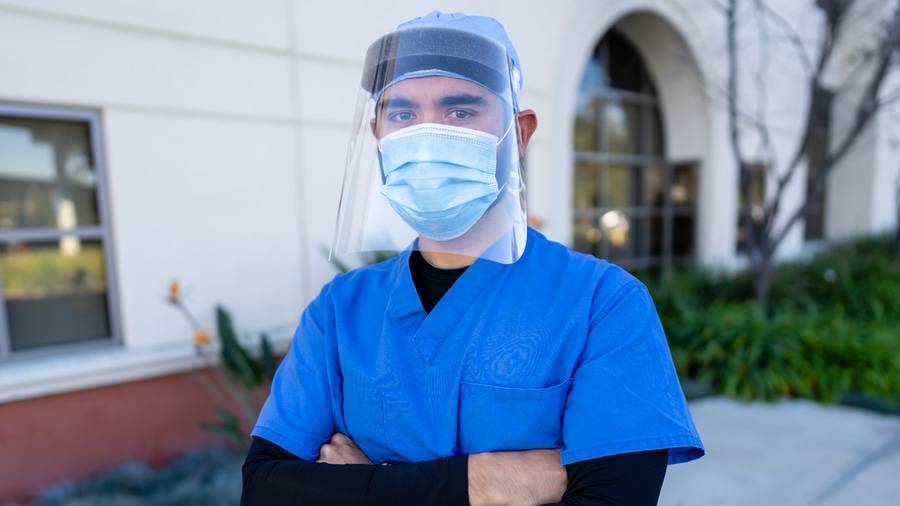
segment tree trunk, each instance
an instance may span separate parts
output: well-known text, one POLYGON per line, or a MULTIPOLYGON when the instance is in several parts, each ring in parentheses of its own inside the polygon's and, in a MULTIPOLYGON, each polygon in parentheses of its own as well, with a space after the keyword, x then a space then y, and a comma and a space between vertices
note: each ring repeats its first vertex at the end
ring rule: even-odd
POLYGON ((773 276, 773 271, 772 258, 767 256, 754 262, 752 269, 754 298, 759 310, 762 315, 768 316, 769 302, 769 296, 772 284, 773 276))
POLYGON ((900 255, 900 175, 898 175, 898 182, 896 186, 897 190, 895 199, 896 212, 897 216, 896 217, 895 243, 897 254, 900 255))
POLYGON ((900 255, 900 196, 898 196, 897 209, 897 220, 895 236, 895 243, 897 254, 900 255))

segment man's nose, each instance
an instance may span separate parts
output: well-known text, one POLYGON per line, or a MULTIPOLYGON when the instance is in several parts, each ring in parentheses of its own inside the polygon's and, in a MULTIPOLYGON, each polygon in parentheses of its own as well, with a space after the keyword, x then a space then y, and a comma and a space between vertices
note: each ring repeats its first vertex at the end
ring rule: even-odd
POLYGON ((423 110, 418 123, 445 123, 446 121, 441 110, 423 110))

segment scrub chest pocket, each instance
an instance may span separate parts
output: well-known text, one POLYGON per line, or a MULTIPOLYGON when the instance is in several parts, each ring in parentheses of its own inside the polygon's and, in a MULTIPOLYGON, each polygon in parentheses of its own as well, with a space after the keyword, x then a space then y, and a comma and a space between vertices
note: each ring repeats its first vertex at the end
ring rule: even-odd
MULTIPOLYGON (((465 382, 460 383, 457 427, 458 453, 468 453, 562 447, 562 417, 571 379, 550 386, 535 388, 520 388, 465 382)), ((351 438, 374 460, 393 460, 404 454, 403 461, 425 450, 412 442, 418 439, 409 432, 416 432, 416 423, 405 415, 402 404, 385 402, 384 393, 373 382, 358 378, 345 379, 343 387, 344 399, 344 416, 351 438)))
POLYGON ((462 382, 460 391, 459 422, 458 433, 461 453, 468 453, 562 447, 562 425, 563 411, 571 379, 551 386, 538 388, 517 388, 484 384, 462 382))

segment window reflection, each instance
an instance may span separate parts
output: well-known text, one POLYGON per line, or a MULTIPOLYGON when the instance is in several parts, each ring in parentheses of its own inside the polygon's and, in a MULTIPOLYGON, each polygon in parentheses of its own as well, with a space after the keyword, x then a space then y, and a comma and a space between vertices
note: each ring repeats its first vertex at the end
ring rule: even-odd
POLYGON ((599 148, 599 127, 597 119, 597 113, 600 101, 597 98, 592 100, 586 100, 580 105, 576 116, 575 143, 576 150, 583 151, 597 151, 599 148))
POLYGON ((694 206, 696 203, 696 183, 695 166, 692 164, 676 164, 673 168, 672 181, 670 192, 672 204, 676 206, 694 206))
POLYGON ((601 237, 601 232, 599 226, 593 218, 589 217, 576 217, 576 221, 574 227, 574 243, 573 245, 576 250, 601 256, 599 245, 601 237))
POLYGON ((619 210, 612 210, 604 213, 600 219, 602 237, 606 247, 608 258, 616 260, 630 257, 633 253, 633 236, 631 230, 632 226, 631 222, 626 214, 619 210))
POLYGON ((574 201, 575 207, 580 209, 593 208, 598 207, 599 169, 599 164, 591 161, 577 161, 575 170, 574 201))
POLYGON ((663 197, 665 185, 663 165, 657 162, 652 162, 647 164, 643 172, 645 184, 643 202, 648 206, 658 208, 663 206, 663 197))
POLYGON ((640 205, 640 169, 626 165, 616 164, 607 166, 607 179, 608 183, 604 193, 604 200, 603 205, 610 207, 634 207, 640 205))
POLYGON ((617 154, 638 154, 638 142, 640 137, 639 122, 640 110, 638 106, 621 102, 605 102, 604 107, 604 122, 603 126, 606 151, 617 154))
POLYGON ((107 337, 111 335, 107 304, 107 288, 103 248, 98 240, 80 240, 76 237, 64 236, 60 240, 52 242, 24 242, 0 244, 0 273, 2 277, 11 347, 15 351, 88 339, 107 337))
POLYGON ((99 225, 96 189, 96 179, 90 149, 88 123, 0 116, 0 228, 33 228, 37 227, 70 228, 76 225, 99 225))

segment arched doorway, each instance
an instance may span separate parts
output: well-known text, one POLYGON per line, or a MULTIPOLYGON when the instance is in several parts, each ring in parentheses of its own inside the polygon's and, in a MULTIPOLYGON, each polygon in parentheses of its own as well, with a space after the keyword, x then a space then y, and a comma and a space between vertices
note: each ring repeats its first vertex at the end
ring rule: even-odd
POLYGON ((575 162, 573 192, 573 248, 630 267, 639 268, 693 260, 697 200, 696 163, 667 163, 664 125, 657 88, 643 58, 629 39, 614 28, 600 40, 586 65, 580 85, 576 108, 574 135, 575 162))

